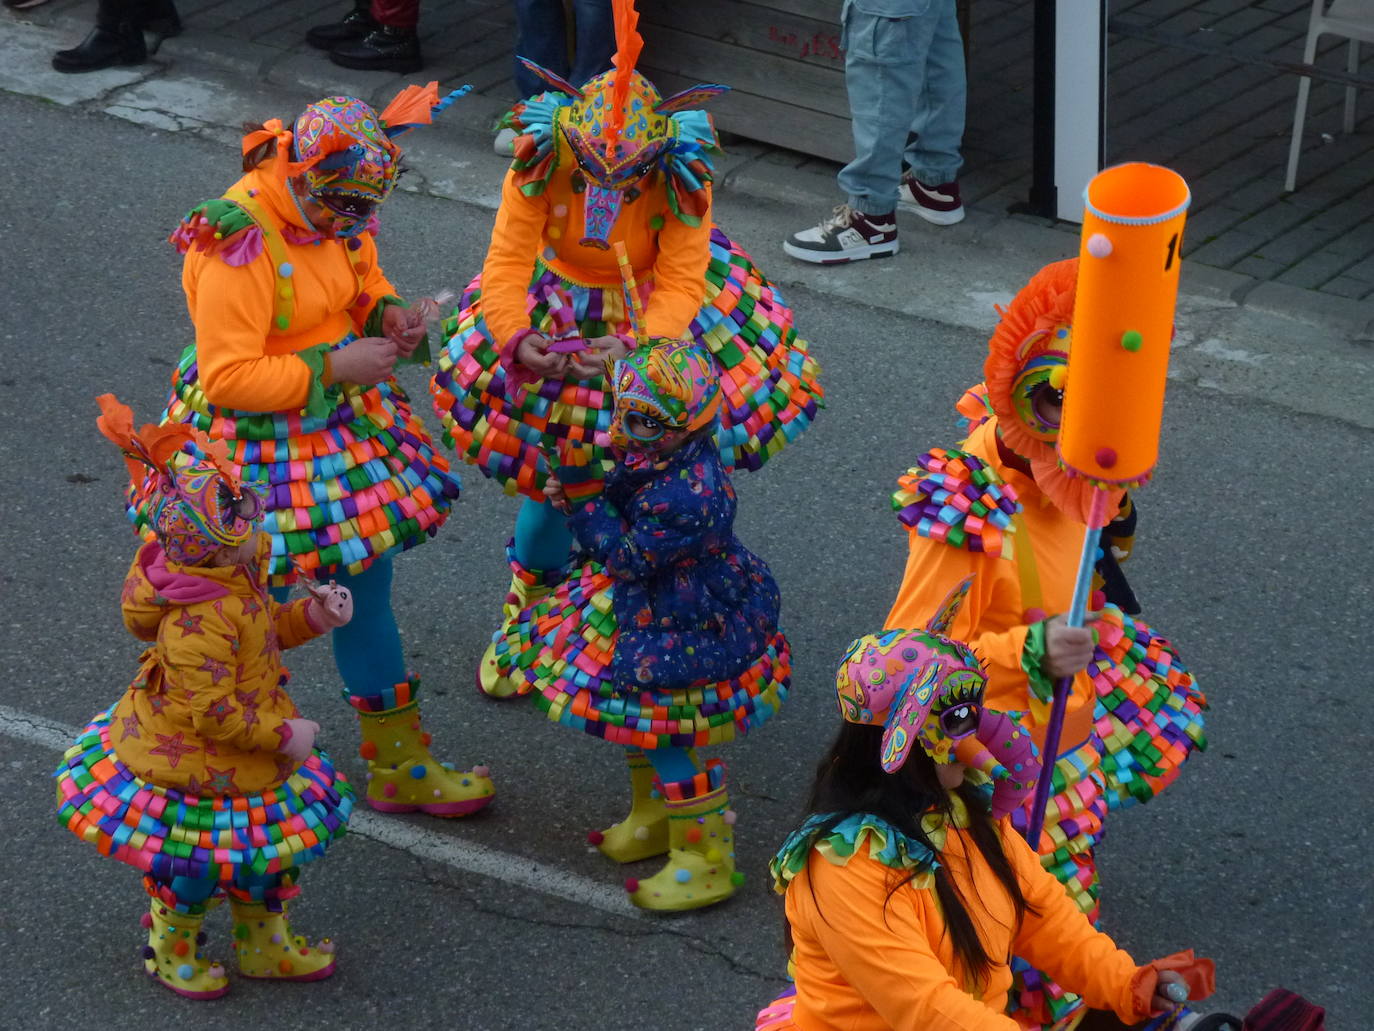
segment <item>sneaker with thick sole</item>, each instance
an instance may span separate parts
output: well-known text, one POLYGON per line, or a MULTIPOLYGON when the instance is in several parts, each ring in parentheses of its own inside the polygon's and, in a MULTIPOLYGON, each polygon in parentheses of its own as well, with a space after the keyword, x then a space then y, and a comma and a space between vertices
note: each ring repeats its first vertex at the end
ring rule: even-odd
POLYGON ((793 234, 783 244, 785 252, 794 258, 815 264, 833 264, 893 255, 898 252, 897 226, 893 215, 870 216, 847 205, 841 205, 835 208, 831 216, 816 226, 793 234))
POLYGON ((934 186, 922 183, 908 172, 903 175, 899 189, 899 206, 916 214, 927 222, 942 226, 955 224, 963 220, 965 215, 961 200, 958 182, 954 181, 934 186))

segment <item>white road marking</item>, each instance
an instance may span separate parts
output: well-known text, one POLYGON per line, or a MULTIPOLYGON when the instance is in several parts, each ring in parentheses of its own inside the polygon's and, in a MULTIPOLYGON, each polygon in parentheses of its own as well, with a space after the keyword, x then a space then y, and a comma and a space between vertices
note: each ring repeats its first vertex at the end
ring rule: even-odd
MULTIPOLYGON (((619 917, 643 920, 644 914, 630 903, 624 891, 529 858, 455 838, 393 817, 386 817, 368 811, 361 799, 349 822, 349 833, 404 851, 423 860, 441 863, 462 872, 475 874, 583 905, 619 917)), ((63 753, 78 736, 80 729, 0 704, 0 734, 63 753)), ((673 928, 681 928, 682 920, 676 920, 673 928)))

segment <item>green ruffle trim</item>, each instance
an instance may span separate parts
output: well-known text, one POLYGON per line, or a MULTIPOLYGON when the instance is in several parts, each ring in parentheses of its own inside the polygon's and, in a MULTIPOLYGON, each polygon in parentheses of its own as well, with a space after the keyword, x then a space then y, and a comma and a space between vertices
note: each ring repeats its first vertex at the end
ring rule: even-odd
MULTIPOLYGON (((916 872, 915 882, 916 888, 924 888, 939 863, 934 852, 919 841, 905 834, 877 815, 856 812, 842 819, 827 831, 823 831, 824 825, 833 819, 835 814, 814 814, 788 837, 769 864, 776 892, 783 893, 792 879, 805 868, 812 849, 818 850, 831 864, 843 866, 868 842, 870 858, 892 869, 916 872)), ((943 837, 943 815, 938 813, 926 815, 927 830, 936 842, 943 837)))
POLYGON ((217 198, 206 201, 192 209, 183 219, 183 224, 191 225, 201 216, 205 217, 219 236, 226 239, 257 224, 240 205, 224 198, 217 198))
POLYGON ((307 400, 302 410, 311 417, 326 418, 336 405, 338 393, 337 389, 325 386, 323 382, 325 357, 330 348, 330 344, 320 344, 298 352, 297 355, 312 372, 307 400))
POLYGON ((1020 657, 1021 668, 1027 677, 1031 697, 1035 700, 1047 704, 1052 702, 1055 684, 1055 680, 1044 672, 1042 664, 1046 654, 1046 631, 1047 621, 1040 621, 1029 626, 1020 657))
MULTIPOLYGON (((397 295, 385 295, 377 301, 364 323, 363 336, 377 337, 385 335, 382 325, 385 310, 392 306, 409 309, 410 305, 397 295)), ((431 346, 427 332, 409 358, 398 358, 397 364, 418 364, 429 366, 432 361, 431 346)))

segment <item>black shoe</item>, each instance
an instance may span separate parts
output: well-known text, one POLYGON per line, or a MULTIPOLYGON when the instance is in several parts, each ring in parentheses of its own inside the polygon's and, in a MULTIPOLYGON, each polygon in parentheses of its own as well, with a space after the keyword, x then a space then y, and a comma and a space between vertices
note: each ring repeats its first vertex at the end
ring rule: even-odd
POLYGON ((362 70, 382 70, 400 73, 412 73, 423 67, 417 32, 413 29, 381 26, 360 41, 338 45, 329 52, 331 62, 346 68, 362 70))
POLYGON ((181 34, 182 24, 172 0, 147 0, 137 20, 141 28, 155 37, 153 45, 149 49, 149 53, 155 53, 163 39, 181 34))
POLYGON ((328 51, 342 45, 362 40, 382 26, 371 17, 368 5, 355 6, 341 21, 310 28, 306 35, 306 43, 315 48, 328 51))
POLYGON ((139 64, 147 60, 148 53, 141 29, 126 21, 109 26, 96 25, 81 44, 74 48, 59 51, 52 57, 51 66, 59 72, 76 73, 97 70, 117 65, 139 64))

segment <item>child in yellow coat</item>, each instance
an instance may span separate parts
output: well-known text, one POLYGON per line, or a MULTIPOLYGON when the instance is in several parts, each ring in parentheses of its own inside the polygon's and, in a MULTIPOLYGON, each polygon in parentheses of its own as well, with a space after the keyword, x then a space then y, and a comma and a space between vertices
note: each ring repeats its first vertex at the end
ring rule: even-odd
POLYGON ((148 646, 136 677, 116 705, 94 718, 65 756, 57 777, 59 818, 75 835, 142 871, 152 900, 143 966, 151 978, 185 997, 209 1000, 229 990, 224 967, 200 954, 201 928, 208 904, 227 893, 234 919, 235 953, 243 976, 301 981, 328 978, 335 969, 332 943, 313 945, 290 931, 284 903, 298 893, 297 866, 319 856, 345 829, 354 801, 352 788, 314 743, 319 724, 302 718, 284 687, 289 677, 280 653, 348 622, 353 608, 350 594, 334 584, 312 587, 310 597, 279 606, 267 591, 271 539, 259 530, 260 499, 238 481, 220 446, 184 426, 133 428, 130 410, 104 394, 100 429, 123 449, 135 487, 147 494, 155 540, 142 545, 132 563, 121 596, 125 626, 148 646), (182 447, 196 443, 211 459, 189 463, 182 447))

